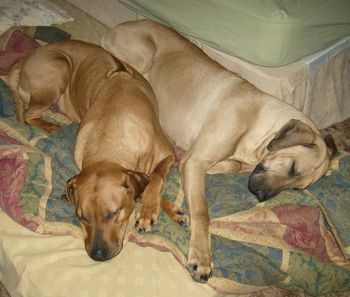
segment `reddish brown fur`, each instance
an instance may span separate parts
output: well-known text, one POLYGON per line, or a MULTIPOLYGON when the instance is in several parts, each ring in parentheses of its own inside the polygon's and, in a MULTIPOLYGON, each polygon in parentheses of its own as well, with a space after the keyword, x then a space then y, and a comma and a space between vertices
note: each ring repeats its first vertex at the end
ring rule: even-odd
MULTIPOLYGON (((161 201, 160 194, 164 179, 175 159, 173 148, 164 135, 158 121, 158 107, 151 88, 145 79, 130 66, 120 61, 98 46, 77 41, 65 41, 38 48, 31 54, 14 65, 8 75, 2 78, 10 87, 15 100, 18 120, 43 129, 50 133, 55 132, 58 126, 41 118, 42 113, 53 104, 57 103, 63 112, 74 121, 81 122, 75 145, 75 160, 81 170, 80 174, 68 181, 66 191, 68 200, 76 205, 76 212, 80 219, 87 252, 93 259, 100 261, 112 258, 120 252, 127 224, 135 204, 135 200, 143 191, 138 229, 141 233, 150 230, 158 215, 161 201), (24 102, 30 103, 28 109, 24 109, 24 102)), ((177 213, 178 208, 174 207, 169 214, 180 222, 177 213)))

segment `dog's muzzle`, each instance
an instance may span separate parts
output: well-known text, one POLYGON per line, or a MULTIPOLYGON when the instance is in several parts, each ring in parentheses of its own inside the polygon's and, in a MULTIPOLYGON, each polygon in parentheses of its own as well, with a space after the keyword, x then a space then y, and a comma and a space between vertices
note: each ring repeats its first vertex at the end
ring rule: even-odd
POLYGON ((106 261, 118 255, 121 250, 121 246, 112 246, 110 245, 102 239, 101 234, 97 232, 91 247, 90 251, 88 251, 88 254, 93 260, 98 261, 106 261))
POLYGON ((90 255, 91 258, 96 261, 103 261, 108 260, 108 249, 106 246, 102 245, 95 245, 92 249, 90 255))
POLYGON ((259 163, 256 167, 252 173, 249 178, 248 184, 248 188, 251 193, 256 196, 260 203, 274 196, 279 193, 275 189, 271 189, 271 188, 268 184, 266 173, 266 169, 265 169, 263 164, 259 163))

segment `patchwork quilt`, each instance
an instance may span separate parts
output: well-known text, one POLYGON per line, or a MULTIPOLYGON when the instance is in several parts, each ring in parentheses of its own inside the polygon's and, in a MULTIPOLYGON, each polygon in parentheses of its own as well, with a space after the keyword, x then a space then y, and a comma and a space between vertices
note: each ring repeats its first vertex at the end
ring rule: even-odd
MULTIPOLYGON (((350 156, 343 153, 338 156, 339 168, 304 191, 285 191, 268 201, 259 204, 247 188, 248 174, 224 174, 206 175, 206 194, 211 220, 210 229, 214 264, 213 276, 208 283, 220 293, 246 293, 272 285, 290 290, 304 292, 313 296, 318 296, 332 292, 346 292, 350 290, 350 156)), ((78 172, 73 156, 74 142, 79 126, 71 122, 55 108, 49 110, 45 113, 45 117, 61 125, 57 133, 50 135, 44 131, 18 122, 15 113, 15 107, 9 89, 0 80, 0 206, 14 220, 33 231, 43 234, 70 234, 76 237, 82 237, 74 206, 65 201, 62 197, 66 181, 78 172)), ((181 265, 185 267, 188 249, 190 230, 174 222, 162 211, 158 221, 151 232, 141 235, 132 228, 134 217, 131 221, 125 239, 141 246, 149 246, 159 250, 172 253, 181 265)), ((188 207, 182 191, 180 175, 175 165, 167 176, 162 196, 176 203, 188 214, 188 207)))

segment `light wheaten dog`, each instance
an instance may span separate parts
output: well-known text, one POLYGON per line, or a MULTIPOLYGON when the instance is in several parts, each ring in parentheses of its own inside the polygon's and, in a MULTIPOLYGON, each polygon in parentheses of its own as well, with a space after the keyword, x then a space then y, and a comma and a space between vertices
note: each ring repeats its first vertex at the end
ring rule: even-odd
POLYGON ((99 46, 76 41, 65 41, 39 48, 13 66, 7 77, 2 77, 11 89, 16 104, 18 120, 39 127, 49 132, 55 132, 59 126, 41 119, 41 113, 56 102, 65 114, 76 122, 81 122, 75 145, 75 160, 81 172, 67 182, 66 194, 68 200, 76 204, 76 212, 80 220, 87 253, 93 259, 99 261, 107 260, 115 256, 121 251, 123 239, 129 218, 134 208, 136 198, 143 192, 140 211, 137 220, 138 224, 137 228, 141 234, 150 229, 152 224, 156 222, 160 205, 176 220, 181 223, 181 212, 174 206, 161 200, 160 194, 163 184, 163 180, 174 160, 173 148, 164 135, 158 121, 158 106, 151 88, 145 79, 130 66, 121 62, 99 46), (25 111, 25 104, 29 105, 25 111))
POLYGON ((159 106, 161 125, 167 135, 178 145, 187 151, 180 165, 184 190, 189 206, 191 234, 188 258, 188 269, 195 280, 206 283, 211 273, 211 262, 208 212, 205 199, 204 186, 206 173, 252 170, 248 186, 250 190, 261 201, 274 196, 281 191, 290 188, 303 189, 323 176, 328 171, 331 154, 315 126, 308 118, 296 109, 261 91, 249 83, 212 60, 193 44, 174 31, 152 21, 143 20, 124 23, 109 31, 101 40, 101 45, 116 56, 133 66, 148 79, 155 93, 159 106))

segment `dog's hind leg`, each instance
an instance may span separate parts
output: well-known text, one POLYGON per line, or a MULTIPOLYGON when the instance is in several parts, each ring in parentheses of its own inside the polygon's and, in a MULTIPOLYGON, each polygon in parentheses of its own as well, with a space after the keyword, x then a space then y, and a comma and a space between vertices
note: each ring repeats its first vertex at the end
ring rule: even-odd
POLYGON ((24 122, 30 125, 36 126, 50 133, 54 132, 60 127, 53 123, 46 121, 41 118, 42 113, 58 101, 67 88, 69 79, 69 61, 56 52, 48 53, 41 60, 40 52, 35 56, 24 64, 18 88, 18 92, 22 98, 26 99, 25 102, 29 102, 29 107, 24 113, 24 122))
POLYGON ((138 232, 142 234, 146 231, 150 231, 153 224, 156 223, 159 214, 161 202, 160 194, 164 183, 164 178, 168 173, 171 167, 175 161, 175 155, 171 154, 161 161, 150 175, 149 182, 144 191, 142 195, 141 204, 141 208, 136 220, 136 228, 138 232))
POLYGON ((41 118, 42 113, 50 107, 53 103, 57 101, 59 94, 53 90, 46 90, 41 93, 39 93, 32 95, 30 101, 28 109, 24 112, 24 122, 29 125, 35 126, 44 130, 49 133, 55 132, 59 127, 59 126, 53 123, 46 121, 41 118), (45 97, 45 100, 40 99, 45 97))

